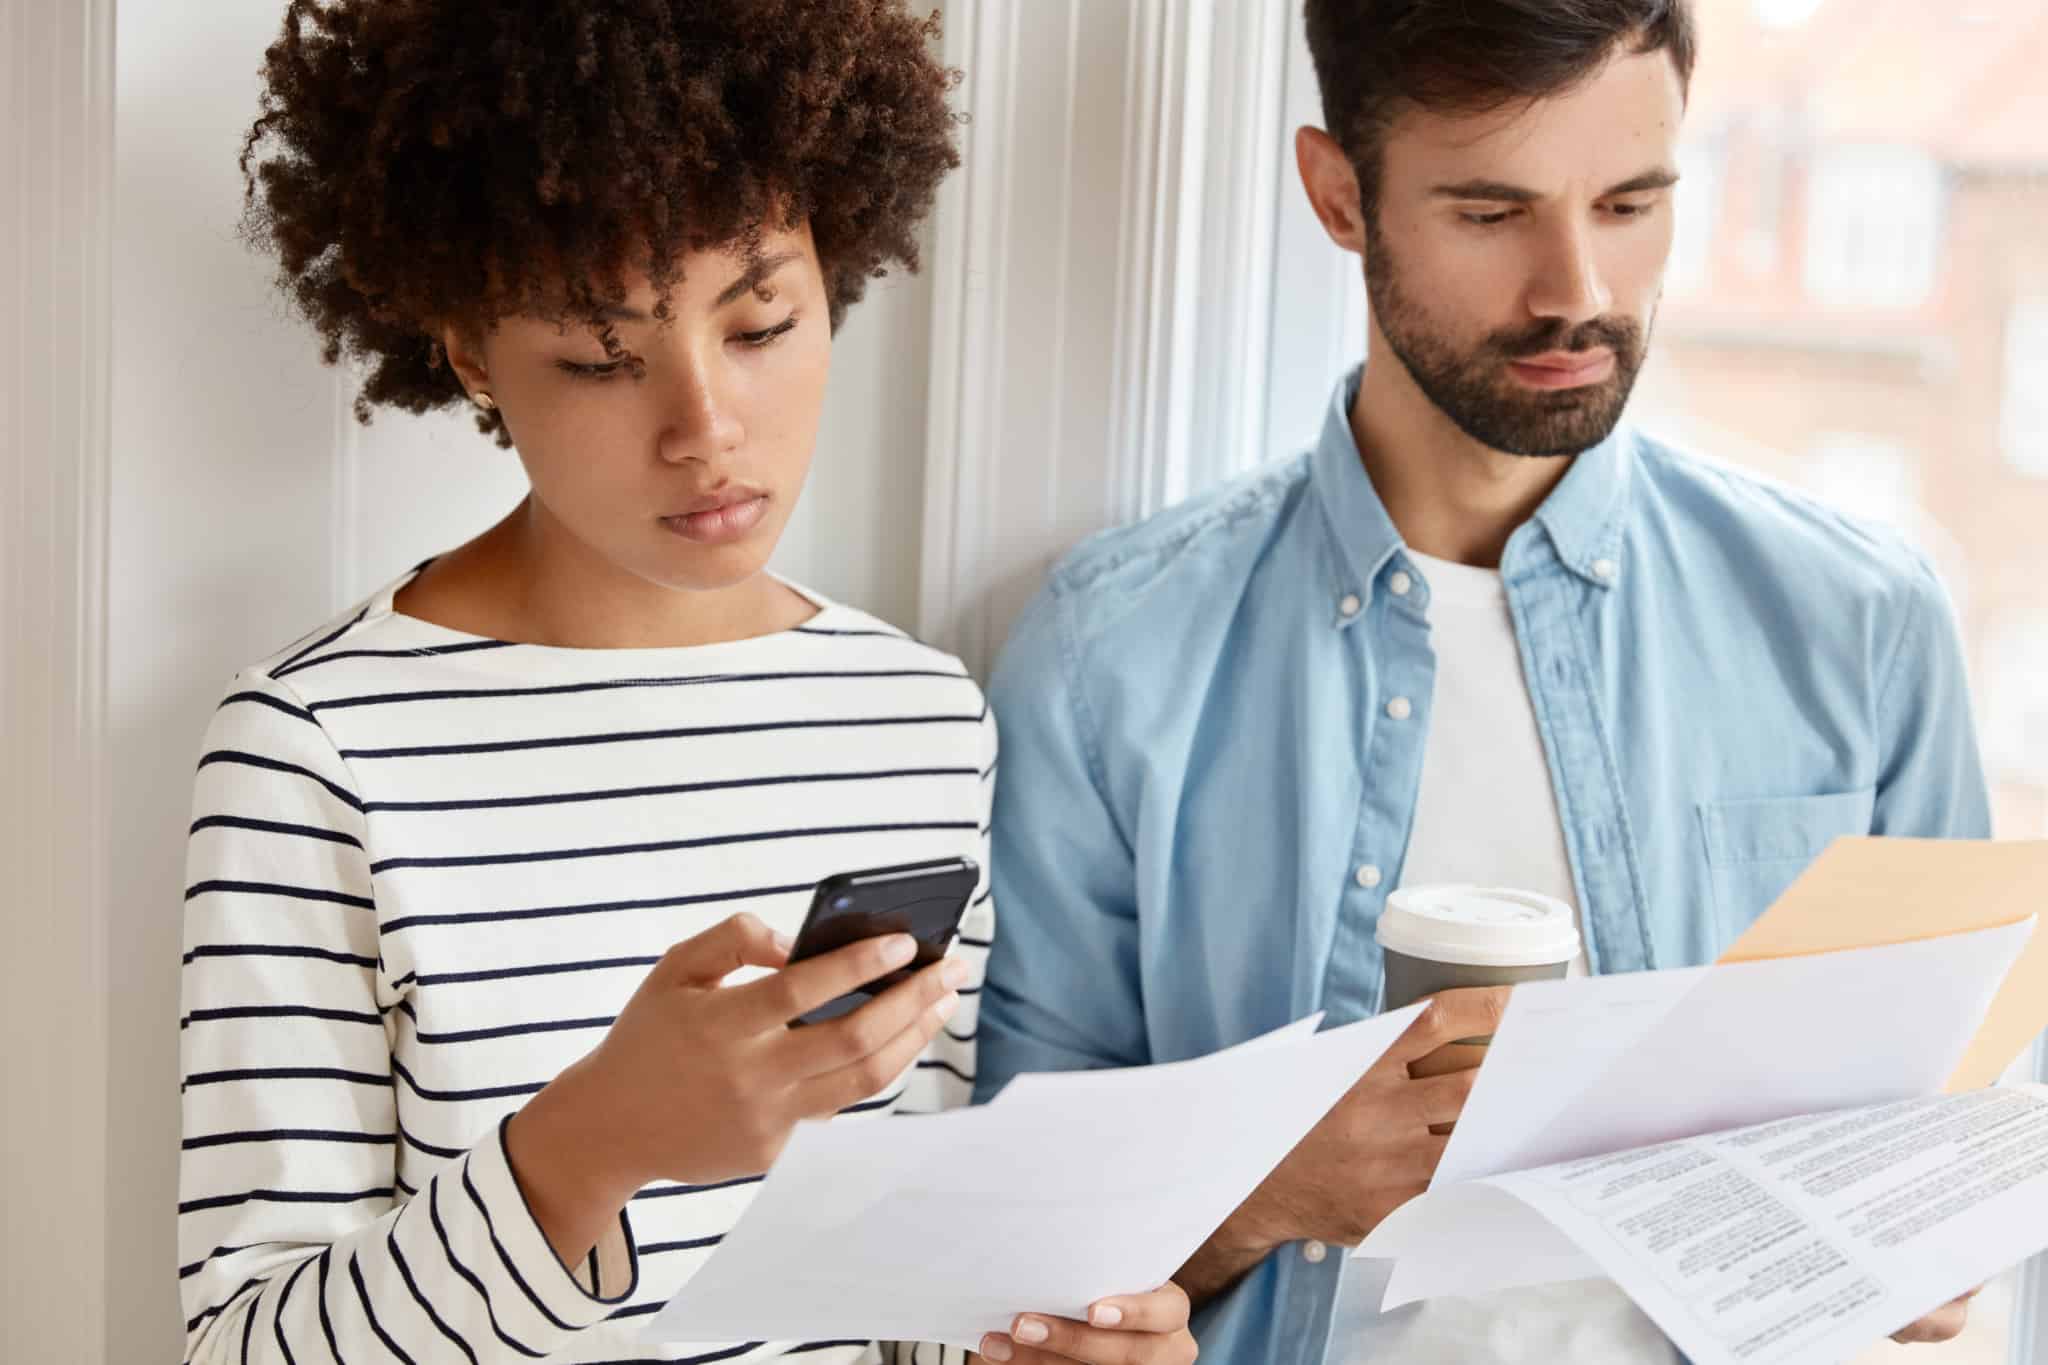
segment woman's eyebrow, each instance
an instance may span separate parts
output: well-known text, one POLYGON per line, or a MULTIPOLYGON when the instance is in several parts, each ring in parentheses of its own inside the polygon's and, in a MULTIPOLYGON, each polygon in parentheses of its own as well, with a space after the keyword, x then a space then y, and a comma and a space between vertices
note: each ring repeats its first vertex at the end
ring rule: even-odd
POLYGON ((790 251, 773 255, 759 257, 750 261, 744 273, 730 284, 718 295, 714 306, 721 308, 735 301, 759 285, 784 266, 800 259, 800 252, 790 251))

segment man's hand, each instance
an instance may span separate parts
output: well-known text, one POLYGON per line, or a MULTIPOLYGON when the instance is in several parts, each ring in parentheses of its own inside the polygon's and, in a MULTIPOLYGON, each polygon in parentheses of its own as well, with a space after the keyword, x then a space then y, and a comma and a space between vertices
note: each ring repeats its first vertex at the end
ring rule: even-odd
POLYGON ((1892 1340, 1904 1344, 1932 1344, 1946 1342, 1961 1334, 1967 1324, 1970 1302, 1981 1290, 1982 1286, 1961 1296, 1892 1335, 1892 1340))
POLYGON ((1033 1314, 1019 1315, 1008 1334, 991 1334, 983 1339, 978 1359, 1015 1365, 1191 1365, 1199 1351, 1189 1329, 1190 1299, 1178 1285, 1171 1283, 1148 1294, 1102 1300, 1090 1307, 1088 1323, 1033 1314))
POLYGON ((1485 1051, 1459 1042, 1491 1035, 1497 1030, 1509 997, 1509 987, 1452 991, 1433 998, 1407 1030, 1188 1263, 1177 1277, 1198 1304, 1220 1293, 1281 1244, 1307 1240, 1348 1247, 1357 1245, 1393 1210, 1427 1189, 1448 1140, 1445 1134, 1462 1111, 1485 1051))

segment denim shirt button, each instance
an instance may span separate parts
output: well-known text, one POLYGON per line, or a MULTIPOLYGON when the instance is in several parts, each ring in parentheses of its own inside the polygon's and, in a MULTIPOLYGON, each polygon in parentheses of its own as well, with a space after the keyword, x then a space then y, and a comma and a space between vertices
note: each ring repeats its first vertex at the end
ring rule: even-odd
POLYGON ((1321 1264, 1326 1258, 1329 1249, 1323 1242, 1312 1240, 1303 1244, 1301 1251, 1303 1259, 1310 1264, 1321 1264))

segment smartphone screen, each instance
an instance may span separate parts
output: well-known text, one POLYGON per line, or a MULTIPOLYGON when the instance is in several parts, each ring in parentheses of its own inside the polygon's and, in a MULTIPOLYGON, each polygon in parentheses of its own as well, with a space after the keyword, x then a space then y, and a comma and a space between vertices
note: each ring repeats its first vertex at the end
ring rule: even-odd
POLYGON ((843 1015, 945 956, 979 879, 979 868, 971 860, 958 858, 838 874, 818 882, 811 906, 789 958, 791 963, 825 954, 863 939, 898 933, 909 933, 917 942, 917 956, 909 963, 803 1016, 799 1022, 816 1023, 843 1015))

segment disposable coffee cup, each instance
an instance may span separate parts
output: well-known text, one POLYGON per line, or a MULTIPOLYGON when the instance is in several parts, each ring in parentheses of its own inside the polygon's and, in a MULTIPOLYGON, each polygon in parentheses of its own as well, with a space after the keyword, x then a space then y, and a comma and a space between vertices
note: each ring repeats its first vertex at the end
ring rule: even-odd
MULTIPOLYGON (((1405 887, 1391 895, 1374 933, 1384 958, 1383 1010, 1395 1010, 1438 992, 1471 987, 1489 987, 1565 977, 1581 946, 1571 907, 1557 900, 1526 891, 1467 885, 1405 887)), ((1462 1040, 1481 1044, 1488 1039, 1462 1040)))

